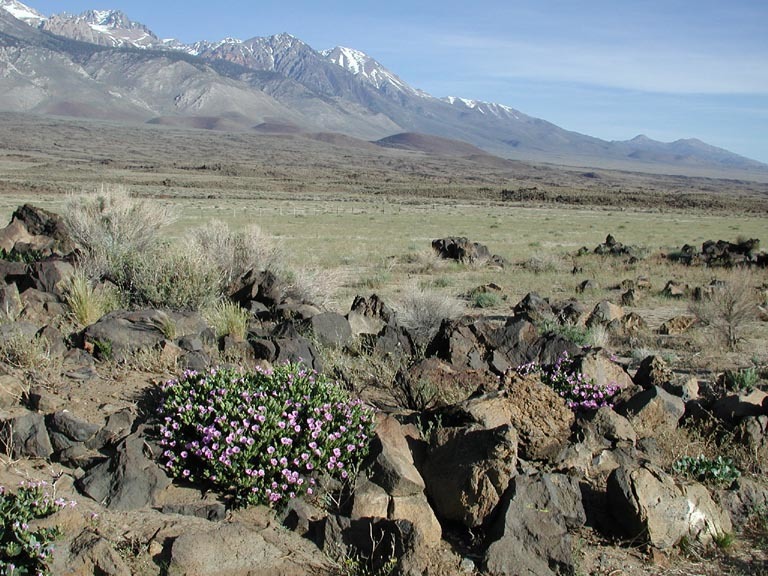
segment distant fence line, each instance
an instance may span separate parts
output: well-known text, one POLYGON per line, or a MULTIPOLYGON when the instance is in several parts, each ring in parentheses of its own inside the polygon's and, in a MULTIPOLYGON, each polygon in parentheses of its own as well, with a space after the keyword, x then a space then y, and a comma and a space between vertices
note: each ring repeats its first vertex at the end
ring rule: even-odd
MULTIPOLYGON (((361 206, 327 206, 305 205, 267 206, 236 206, 231 207, 233 215, 246 212, 252 215, 262 217, 272 215, 294 217, 339 216, 408 213, 430 213, 438 211, 445 211, 462 210, 462 206, 455 205, 447 206, 442 204, 421 205, 382 205, 359 207, 361 206)), ((220 206, 220 210, 230 210, 230 207, 220 206)))

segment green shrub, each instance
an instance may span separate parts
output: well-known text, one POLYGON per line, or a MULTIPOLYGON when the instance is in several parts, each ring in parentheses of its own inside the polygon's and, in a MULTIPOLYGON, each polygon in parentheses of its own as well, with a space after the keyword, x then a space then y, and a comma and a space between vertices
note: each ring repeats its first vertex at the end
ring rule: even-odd
POLYGON ((274 506, 282 506, 291 498, 313 492, 318 475, 323 473, 344 480, 353 476, 367 452, 373 425, 373 413, 358 400, 350 400, 346 392, 336 384, 296 364, 285 364, 268 371, 242 372, 230 369, 213 370, 207 373, 185 372, 181 378, 167 382, 162 388, 160 441, 164 449, 162 464, 176 477, 206 484, 233 495, 236 505, 265 503, 274 506))
POLYGON ((219 282, 216 270, 207 266, 205 262, 194 255, 166 247, 149 253, 134 253, 126 254, 120 263, 115 265, 112 279, 122 291, 129 305, 138 306, 146 306, 176 310, 199 310, 209 305, 219 297, 219 282))
POLYGON ((474 292, 471 296, 472 305, 477 308, 493 308, 499 305, 501 298, 497 293, 491 292, 474 292))
POLYGON ((683 476, 699 481, 721 486, 729 486, 741 476, 740 472, 731 459, 720 456, 714 459, 710 459, 702 455, 695 457, 684 457, 673 463, 672 468, 674 472, 683 476))
POLYGON ((74 503, 51 497, 46 490, 48 485, 44 483, 23 483, 14 494, 0 485, 0 573, 7 575, 37 575, 46 576, 50 574, 49 563, 54 541, 61 536, 61 530, 57 527, 33 527, 34 520, 49 517, 62 507, 74 505, 74 503))
POLYGON ((730 391, 741 392, 750 392, 755 389, 760 378, 757 368, 753 366, 748 368, 737 370, 729 370, 724 373, 723 380, 726 389, 730 391))

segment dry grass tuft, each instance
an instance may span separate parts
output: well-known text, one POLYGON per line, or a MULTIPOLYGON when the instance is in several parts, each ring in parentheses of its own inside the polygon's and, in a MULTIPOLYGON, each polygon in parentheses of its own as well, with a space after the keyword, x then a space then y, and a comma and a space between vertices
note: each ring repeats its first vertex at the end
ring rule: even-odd
POLYGON ((402 325, 408 329, 420 345, 427 345, 437 332, 443 320, 459 318, 465 311, 465 303, 454 297, 432 291, 422 289, 415 286, 409 286, 403 292, 400 297, 394 304, 398 319, 402 325))

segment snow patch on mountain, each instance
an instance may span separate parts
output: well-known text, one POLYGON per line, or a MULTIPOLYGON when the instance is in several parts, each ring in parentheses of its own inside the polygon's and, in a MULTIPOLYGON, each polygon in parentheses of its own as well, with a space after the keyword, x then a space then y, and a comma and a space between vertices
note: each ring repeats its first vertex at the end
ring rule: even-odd
POLYGON ((501 104, 481 101, 451 96, 449 96, 441 99, 455 107, 459 108, 472 110, 487 116, 492 116, 509 120, 522 120, 524 115, 518 111, 511 107, 501 104))
POLYGON ((16 0, 0 0, 0 7, 16 18, 34 27, 36 27, 47 18, 44 15, 30 7, 16 0))

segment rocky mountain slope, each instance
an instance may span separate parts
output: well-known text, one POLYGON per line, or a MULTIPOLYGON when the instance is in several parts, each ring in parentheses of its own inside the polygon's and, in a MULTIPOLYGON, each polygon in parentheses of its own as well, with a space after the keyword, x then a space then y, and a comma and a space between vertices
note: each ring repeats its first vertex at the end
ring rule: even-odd
POLYGON ((438 98, 413 88, 370 56, 351 48, 339 47, 319 52, 291 34, 184 44, 175 40, 162 40, 148 28, 118 11, 88 11, 78 15, 59 14, 48 18, 16 0, 0 2, 0 65, 3 71, 0 80, 3 110, 142 120, 221 129, 247 129, 265 122, 289 123, 304 131, 334 131, 370 141, 400 133, 419 133, 465 141, 499 156, 526 160, 653 170, 706 168, 768 171, 766 165, 690 139, 665 144, 642 137, 620 142, 609 142, 567 130, 504 105, 456 97, 438 98), (67 38, 75 44, 53 38, 67 38))

